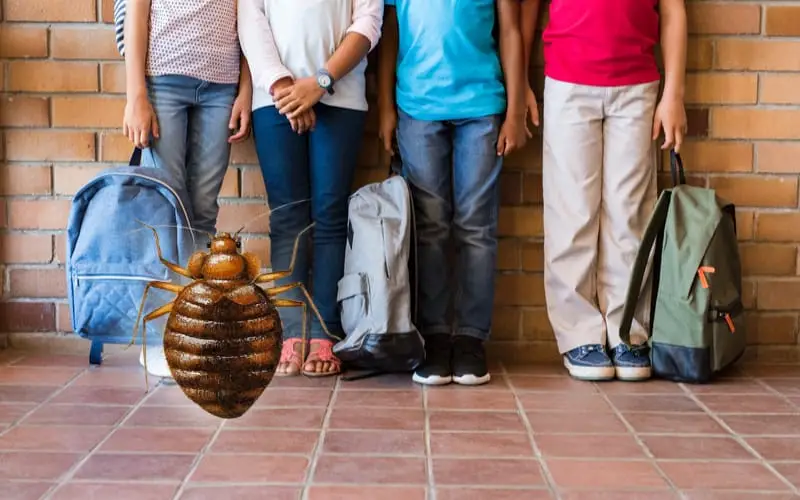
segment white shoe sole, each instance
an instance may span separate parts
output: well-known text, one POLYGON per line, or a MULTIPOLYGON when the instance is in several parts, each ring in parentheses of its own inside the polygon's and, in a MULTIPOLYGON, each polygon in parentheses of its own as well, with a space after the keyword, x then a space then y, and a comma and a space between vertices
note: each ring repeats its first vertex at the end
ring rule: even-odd
MULTIPOLYGON (((147 354, 148 361, 147 366, 147 372, 153 376, 163 378, 172 378, 172 374, 170 370, 163 350, 149 348, 147 354)), ((139 363, 144 367, 144 348, 140 353, 139 363)))
POLYGON ((604 367, 595 367, 573 366, 565 356, 563 359, 564 365, 568 370, 570 375, 574 378, 587 381, 595 381, 612 380, 616 375, 616 371, 614 366, 604 367))
POLYGON ((640 381, 650 379, 652 374, 652 367, 616 367, 615 371, 616 375, 616 378, 622 381, 640 381))
POLYGON ((425 385, 431 385, 435 386, 442 385, 446 385, 452 382, 453 378, 450 376, 443 377, 445 376, 432 375, 425 377, 421 376, 416 373, 413 373, 412 380, 417 383, 425 385))
POLYGON ((462 385, 473 386, 482 385, 488 383, 491 379, 491 375, 488 373, 483 376, 479 377, 471 374, 460 376, 453 376, 452 380, 456 383, 462 385))

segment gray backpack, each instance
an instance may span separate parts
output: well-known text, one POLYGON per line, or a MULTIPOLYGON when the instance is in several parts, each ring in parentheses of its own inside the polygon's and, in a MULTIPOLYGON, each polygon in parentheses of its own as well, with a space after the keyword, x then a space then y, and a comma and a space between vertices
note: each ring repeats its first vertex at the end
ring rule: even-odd
POLYGON ((416 293, 412 293, 416 286, 416 248, 413 203, 409 188, 404 178, 396 174, 383 181, 364 186, 350 196, 348 208, 348 226, 343 278, 338 283, 338 301, 345 338, 336 344, 332 350, 347 367, 373 374, 413 371, 424 359, 424 341, 414 323, 416 316, 416 293))

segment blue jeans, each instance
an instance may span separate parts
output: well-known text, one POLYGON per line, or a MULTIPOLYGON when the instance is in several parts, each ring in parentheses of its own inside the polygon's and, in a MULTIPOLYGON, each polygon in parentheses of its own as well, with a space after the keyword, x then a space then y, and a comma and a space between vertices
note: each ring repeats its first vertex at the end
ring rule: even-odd
MULTIPOLYGON (((287 118, 279 114, 274 106, 263 107, 254 111, 253 120, 256 149, 266 188, 270 211, 271 265, 273 271, 289 270, 294 244, 298 234, 312 222, 316 223, 309 239, 308 233, 301 238, 293 274, 275 285, 303 282, 307 287, 330 333, 343 337, 337 300, 338 281, 343 277, 348 214, 348 198, 351 192, 365 124, 366 112, 328 106, 320 103, 315 106, 316 125, 314 130, 300 135, 293 131, 287 118), (311 263, 308 254, 308 239, 313 241, 311 263), (308 287, 310 272, 314 274, 312 287, 308 287), (276 210, 280 206, 294 202, 301 202, 276 210)), ((302 333, 302 308, 283 308, 281 312, 285 338, 299 338, 302 333)), ((327 339, 316 315, 310 314, 310 338, 327 339)), ((281 297, 307 302, 298 288, 281 295, 281 297)))
POLYGON ((496 154, 497 139, 503 120, 502 115, 447 121, 419 121, 400 111, 397 134, 404 176, 409 182, 415 206, 418 249, 419 298, 418 325, 423 335, 450 334, 452 330, 448 317, 452 285, 456 285, 455 316, 455 333, 485 340, 489 338, 492 321, 497 247, 497 229, 499 205, 499 178, 503 159, 496 154), (454 272, 455 284, 450 281, 448 247, 452 229, 457 256, 454 272))
MULTIPOLYGON (((193 225, 198 230, 215 233, 219 208, 217 200, 229 162, 230 150, 228 126, 239 85, 212 83, 181 75, 165 75, 147 78, 149 97, 157 117, 160 139, 151 139, 151 148, 156 166, 166 169, 187 189, 194 218, 193 225)), ((144 159, 151 155, 142 155, 144 159)))

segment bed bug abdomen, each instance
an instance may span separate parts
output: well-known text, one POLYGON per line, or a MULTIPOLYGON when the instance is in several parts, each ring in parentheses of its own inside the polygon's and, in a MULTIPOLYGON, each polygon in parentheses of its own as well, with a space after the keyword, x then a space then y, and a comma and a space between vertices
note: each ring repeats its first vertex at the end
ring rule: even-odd
POLYGON ((259 287, 249 282, 221 280, 198 280, 184 288, 177 297, 167 323, 164 335, 165 354, 174 379, 187 397, 211 414, 221 418, 238 418, 252 406, 272 380, 280 355, 282 331, 279 313, 265 292, 259 287))

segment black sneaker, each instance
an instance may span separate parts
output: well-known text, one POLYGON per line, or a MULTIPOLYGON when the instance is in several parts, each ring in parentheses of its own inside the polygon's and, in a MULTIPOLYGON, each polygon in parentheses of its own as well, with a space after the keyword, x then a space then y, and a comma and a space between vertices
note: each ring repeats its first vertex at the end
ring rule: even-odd
POLYGON ((427 385, 443 385, 448 384, 452 381, 451 360, 451 353, 452 347, 450 334, 437 334, 424 337, 425 343, 425 353, 426 359, 422 364, 414 373, 412 378, 414 382, 427 385))
POLYGON ((454 337, 453 350, 453 382, 464 385, 481 385, 489 382, 491 378, 488 370, 484 345, 483 341, 477 338, 463 335, 458 335, 454 337))

